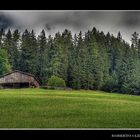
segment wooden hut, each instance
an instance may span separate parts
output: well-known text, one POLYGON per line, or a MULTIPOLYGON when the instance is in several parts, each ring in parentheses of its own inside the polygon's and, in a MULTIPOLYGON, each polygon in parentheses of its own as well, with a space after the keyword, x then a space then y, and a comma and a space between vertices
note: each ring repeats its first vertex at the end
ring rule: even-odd
POLYGON ((31 74, 16 70, 14 71, 13 71, 4 75, 0 77, 0 84, 2 87, 15 88, 30 87, 39 87, 39 85, 40 85, 38 80, 32 75, 31 74))

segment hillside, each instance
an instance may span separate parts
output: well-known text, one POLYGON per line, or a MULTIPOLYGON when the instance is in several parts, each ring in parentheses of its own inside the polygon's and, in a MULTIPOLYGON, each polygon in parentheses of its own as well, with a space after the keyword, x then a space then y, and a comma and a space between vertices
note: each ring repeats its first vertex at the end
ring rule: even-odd
POLYGON ((7 89, 3 90, 0 90, 0 128, 139 128, 140 126, 140 96, 134 96, 121 94, 117 94, 107 93, 98 91, 72 90, 74 91, 57 90, 33 89, 7 89))

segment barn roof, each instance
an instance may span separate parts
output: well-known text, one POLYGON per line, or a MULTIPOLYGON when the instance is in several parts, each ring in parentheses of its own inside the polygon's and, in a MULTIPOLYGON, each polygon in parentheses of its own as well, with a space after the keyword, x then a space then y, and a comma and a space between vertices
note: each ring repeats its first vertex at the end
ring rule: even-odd
POLYGON ((34 78, 40 85, 40 81, 33 75, 29 73, 17 70, 13 70, 15 71, 12 71, 8 73, 1 76, 0 77, 1 78, 16 72, 26 75, 33 77, 34 77, 34 78))

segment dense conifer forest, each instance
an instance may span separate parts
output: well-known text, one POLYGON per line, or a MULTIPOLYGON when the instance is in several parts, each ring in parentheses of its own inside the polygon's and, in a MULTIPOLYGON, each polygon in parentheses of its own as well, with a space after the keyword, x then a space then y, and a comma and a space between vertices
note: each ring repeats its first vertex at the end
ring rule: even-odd
POLYGON ((125 41, 123 39, 120 32, 118 33, 117 37, 109 33, 105 34, 103 31, 99 31, 94 27, 93 29, 88 31, 84 33, 80 31, 78 34, 73 35, 70 30, 65 29, 62 33, 58 32, 52 37, 51 35, 47 36, 46 35, 43 29, 39 35, 35 34, 34 30, 30 31, 26 29, 24 32, 20 32, 18 29, 5 31, 2 28, 0 31, 0 76, 12 70, 18 70, 30 73, 36 76, 40 81, 42 85, 47 85, 48 79, 52 76, 57 76, 64 79, 66 83, 66 86, 75 89, 82 89, 101 90, 111 92, 125 93, 127 94, 140 93, 140 41, 139 34, 135 32, 132 35, 132 44, 130 45, 125 41))

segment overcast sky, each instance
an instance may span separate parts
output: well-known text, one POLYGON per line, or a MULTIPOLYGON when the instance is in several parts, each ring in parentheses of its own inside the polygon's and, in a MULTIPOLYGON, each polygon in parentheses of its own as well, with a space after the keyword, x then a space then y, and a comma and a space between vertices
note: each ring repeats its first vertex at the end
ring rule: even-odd
POLYGON ((58 10, 54 11, 50 10, 42 11, 25 11, 27 10, 21 11, 17 10, 13 11, 12 10, 10 11, 0 11, 0 28, 2 27, 6 29, 11 28, 17 28, 21 31, 25 30, 26 28, 30 30, 33 29, 38 33, 44 28, 46 30, 46 34, 53 34, 57 32, 57 31, 61 31, 65 29, 65 28, 69 29, 74 33, 78 33, 81 29, 81 31, 85 32, 89 29, 90 30, 94 27, 101 31, 101 29, 105 33, 110 32, 110 33, 115 35, 116 36, 119 30, 121 32, 122 36, 126 41, 130 43, 130 41, 132 33, 136 31, 136 32, 140 33, 140 11, 70 11, 58 10))

